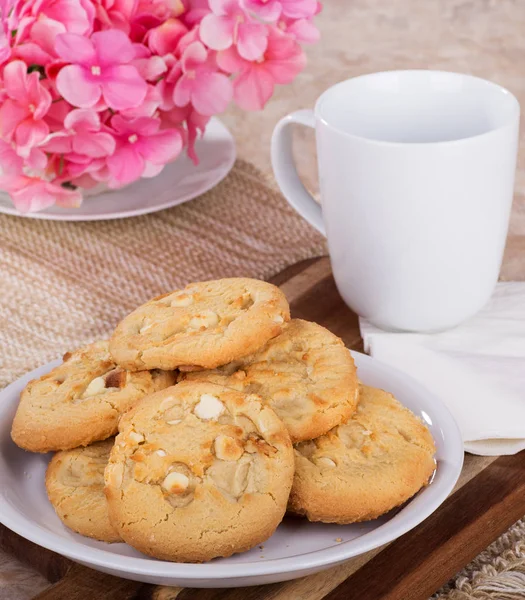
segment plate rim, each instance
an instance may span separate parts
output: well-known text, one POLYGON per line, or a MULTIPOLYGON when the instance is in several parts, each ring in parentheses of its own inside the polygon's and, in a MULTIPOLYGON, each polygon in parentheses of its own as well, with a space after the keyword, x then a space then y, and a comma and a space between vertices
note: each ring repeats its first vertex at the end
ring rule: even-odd
MULTIPOLYGON (((202 187, 198 193, 189 192, 180 196, 175 200, 169 200, 159 205, 102 214, 90 214, 56 213, 49 213, 45 210, 31 213, 21 213, 12 206, 5 207, 0 205, 0 214, 30 219, 65 222, 89 222, 122 219, 145 215, 168 209, 182 204, 198 197, 209 191, 225 179, 232 169, 237 158, 235 139, 229 129, 218 117, 214 116, 210 120, 208 126, 212 125, 230 142, 232 151, 216 179, 202 187)), ((206 131, 200 140, 205 141, 206 131)))
MULTIPOLYGON (((387 376, 415 389, 424 395, 439 415, 440 428, 448 440, 439 459, 436 479, 441 479, 410 500, 410 505, 418 504, 419 509, 405 514, 405 508, 379 527, 359 537, 325 548, 291 556, 229 565, 224 563, 212 564, 177 563, 142 557, 125 556, 102 549, 85 546, 73 539, 65 539, 20 515, 0 493, 0 522, 11 530, 34 543, 80 563, 116 573, 122 573, 121 577, 145 576, 158 578, 200 581, 213 579, 218 582, 234 578, 238 580, 300 572, 317 571, 359 555, 392 541, 411 530, 431 515, 448 497, 459 477, 463 465, 464 449, 460 431, 452 415, 444 403, 427 388, 405 373, 372 357, 356 351, 350 351, 357 365, 376 366, 387 376)), ((24 375, 0 391, 0 419, 13 408, 13 400, 2 402, 30 380, 61 363, 58 359, 39 367, 24 375)))

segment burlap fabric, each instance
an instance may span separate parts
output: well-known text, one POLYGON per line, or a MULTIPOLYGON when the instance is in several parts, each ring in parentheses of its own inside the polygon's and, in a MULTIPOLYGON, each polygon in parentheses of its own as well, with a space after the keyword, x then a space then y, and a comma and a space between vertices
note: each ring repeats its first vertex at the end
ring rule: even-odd
POLYGON ((84 343, 108 335, 123 316, 140 304, 154 296, 193 281, 232 276, 247 276, 266 278, 299 260, 325 254, 324 240, 307 223, 298 216, 266 181, 261 173, 247 163, 238 161, 229 176, 216 188, 194 201, 150 215, 122 220, 85 223, 44 221, 0 215, 1 290, 0 313, 0 386, 6 385, 24 373, 84 343))

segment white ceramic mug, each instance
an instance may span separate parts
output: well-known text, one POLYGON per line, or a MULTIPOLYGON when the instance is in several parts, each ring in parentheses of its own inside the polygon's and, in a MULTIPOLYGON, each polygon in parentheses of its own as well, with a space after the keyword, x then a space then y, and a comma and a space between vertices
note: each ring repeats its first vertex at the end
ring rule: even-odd
POLYGON ((385 72, 360 76, 340 83, 323 92, 312 110, 300 110, 282 119, 275 128, 272 141, 272 164, 277 181, 288 202, 310 223, 327 237, 334 277, 343 299, 354 311, 386 330, 437 331, 455 326, 478 311, 488 301, 497 280, 502 259, 512 203, 519 122, 519 103, 510 92, 493 83, 467 75, 434 71, 415 70, 385 72), (291 150, 293 123, 315 128, 317 145, 322 209, 306 190, 296 172, 291 150))

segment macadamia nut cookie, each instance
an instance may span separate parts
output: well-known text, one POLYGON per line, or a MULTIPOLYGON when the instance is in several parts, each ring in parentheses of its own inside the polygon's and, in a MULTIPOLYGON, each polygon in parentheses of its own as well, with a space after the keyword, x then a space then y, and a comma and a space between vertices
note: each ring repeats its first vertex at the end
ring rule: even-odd
POLYGON ((230 387, 239 391, 258 394, 286 425, 293 442, 312 439, 320 436, 350 417, 355 412, 359 389, 354 361, 342 340, 318 324, 293 318, 280 335, 272 339, 259 351, 242 359, 216 369, 184 374, 184 378, 192 381, 203 380, 230 387))
POLYGON ((292 444, 285 427, 272 410, 262 404, 257 396, 244 394, 209 383, 182 382, 144 400, 122 418, 105 476, 110 518, 118 533, 127 543, 146 554, 162 559, 183 562, 200 562, 246 550, 270 537, 283 517, 293 477, 294 463, 292 444))
POLYGON ((119 536, 110 523, 108 514, 107 503, 104 493, 104 470, 108 462, 110 453, 115 439, 112 438, 86 447, 82 447, 71 450, 61 451, 55 454, 49 464, 46 473, 46 488, 49 499, 62 522, 68 527, 82 535, 106 542, 116 542, 121 541, 119 536))
POLYGON ((124 368, 132 370, 157 368, 190 370, 216 367, 242 357, 255 351, 281 332, 283 324, 289 320, 289 307, 284 295, 277 287, 262 281, 246 278, 231 278, 190 284, 183 289, 154 298, 125 317, 117 327, 110 341, 110 351, 116 362, 124 368))
POLYGON ((107 341, 100 341, 64 355, 64 362, 39 379, 31 381, 21 393, 20 402, 13 423, 11 434, 13 441, 19 446, 32 452, 44 452, 69 449, 87 445, 95 441, 102 440, 116 434, 120 416, 144 396, 172 385, 176 376, 170 372, 156 371, 128 372, 117 366, 110 356, 107 341))
POLYGON ((435 469, 435 447, 433 439, 427 427, 412 413, 387 392, 362 385, 357 411, 348 421, 315 440, 295 444, 296 471, 288 508, 293 512, 307 516, 309 520, 343 524, 373 519, 404 503, 428 483, 435 469))

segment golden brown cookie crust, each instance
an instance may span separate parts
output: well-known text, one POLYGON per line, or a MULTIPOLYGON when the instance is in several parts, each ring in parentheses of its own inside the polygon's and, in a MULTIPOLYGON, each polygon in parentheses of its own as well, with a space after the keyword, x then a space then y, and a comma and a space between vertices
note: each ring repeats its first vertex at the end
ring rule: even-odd
POLYGON ((13 422, 11 434, 13 441, 19 446, 32 452, 44 452, 71 449, 116 435, 119 417, 144 396, 174 384, 175 374, 171 372, 156 371, 128 372, 117 366, 110 355, 107 341, 99 341, 64 355, 64 362, 39 379, 31 381, 21 393, 20 402, 13 422))
POLYGON ((271 536, 283 517, 293 477, 294 462, 292 445, 286 429, 271 409, 262 405, 258 397, 239 393, 213 384, 183 382, 147 398, 123 417, 105 475, 107 497, 111 521, 123 539, 138 550, 160 559, 184 562, 200 562, 247 550, 271 536))
POLYGON ((345 524, 373 519, 404 503, 427 484, 435 469, 435 447, 433 439, 427 427, 412 413, 386 391, 361 385, 360 398, 356 413, 348 421, 318 439, 295 445, 296 470, 288 508, 293 512, 307 516, 308 520, 345 524))
POLYGON ((271 407, 286 425, 293 442, 312 439, 320 436, 350 417, 355 411, 359 389, 355 365, 350 353, 340 338, 318 324, 293 318, 284 328, 280 335, 272 339, 256 353, 214 370, 186 374, 181 377, 192 381, 205 380, 247 393, 255 393, 261 396, 266 404, 271 407))
POLYGON ((49 499, 61 521, 69 528, 82 535, 106 542, 116 542, 121 541, 120 537, 109 521, 107 503, 104 493, 104 470, 107 464, 114 440, 112 438, 93 445, 59 452, 54 455, 49 464, 46 473, 46 488, 49 499))
POLYGON ((110 350, 116 362, 124 368, 131 370, 156 368, 189 370, 207 368, 213 368, 252 353, 281 332, 283 323, 289 320, 289 307, 284 295, 277 287, 262 281, 246 278, 231 278, 190 284, 184 288, 155 298, 135 310, 121 321, 110 340, 110 350))

